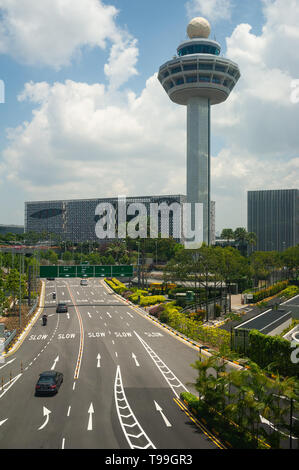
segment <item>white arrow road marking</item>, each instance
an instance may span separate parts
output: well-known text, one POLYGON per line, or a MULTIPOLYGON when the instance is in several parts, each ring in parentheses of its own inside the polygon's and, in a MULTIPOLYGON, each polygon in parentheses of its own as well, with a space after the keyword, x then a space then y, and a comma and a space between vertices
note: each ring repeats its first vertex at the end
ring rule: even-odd
POLYGON ((52 412, 45 407, 43 407, 43 416, 46 416, 46 419, 43 425, 39 428, 37 429, 39 430, 43 429, 48 423, 49 419, 49 417, 50 413, 52 412))
POLYGON ((58 355, 54 361, 53 366, 52 364, 51 370, 54 370, 57 362, 59 361, 59 357, 58 355))
POLYGON ((161 415, 167 427, 171 427, 172 426, 171 424, 163 413, 162 410, 162 409, 159 404, 155 401, 154 400, 155 406, 157 411, 160 412, 161 415))
POLYGON ((93 429, 92 416, 94 412, 93 404, 91 403, 88 411, 89 415, 89 418, 87 430, 90 431, 93 429))
POLYGON ((3 368, 14 361, 16 358, 13 359, 7 362, 2 366, 0 368, 1 370, 3 368))
POLYGON ((100 366, 100 363, 101 357, 99 353, 97 356, 97 368, 101 367, 100 366))
POLYGON ((8 419, 7 417, 7 419, 0 421, 0 426, 2 426, 8 419))
POLYGON ((139 363, 138 362, 135 354, 133 353, 132 352, 132 357, 135 361, 136 366, 139 367, 139 363))

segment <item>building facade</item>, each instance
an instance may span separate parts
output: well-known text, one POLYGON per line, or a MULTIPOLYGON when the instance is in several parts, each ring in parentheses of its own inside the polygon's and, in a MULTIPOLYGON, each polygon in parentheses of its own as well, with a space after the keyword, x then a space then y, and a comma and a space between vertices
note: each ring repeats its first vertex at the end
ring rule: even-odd
MULTIPOLYGON (((49 238, 54 234, 59 236, 62 241, 69 241, 76 243, 91 241, 100 241, 95 232, 97 222, 99 217, 96 213, 96 209, 99 204, 111 203, 116 210, 116 227, 118 220, 118 215, 117 211, 119 198, 100 198, 98 199, 90 199, 25 202, 25 232, 34 232, 47 234, 49 238)), ((166 196, 158 196, 130 197, 126 198, 126 206, 135 203, 141 203, 146 207, 148 215, 150 212, 150 203, 160 204, 165 203, 169 206, 174 203, 180 204, 182 218, 182 205, 188 201, 185 195, 168 195, 166 196)), ((169 236, 173 237, 179 242, 183 243, 183 234, 178 238, 174 232, 174 223, 172 211, 169 215, 169 222, 162 217, 159 211, 158 218, 158 232, 165 232, 169 227, 169 236)), ((215 240, 215 202, 211 200, 211 239, 215 240)), ((133 215, 126 215, 126 223, 136 216, 133 215)))
POLYGON ((283 251, 287 248, 299 244, 299 189, 288 189, 286 190, 270 190, 248 191, 248 232, 254 232, 257 237, 257 244, 253 249, 257 251, 283 251))
MULTIPOLYGON (((63 200, 49 201, 25 202, 25 232, 33 231, 39 233, 46 233, 50 236, 52 234, 58 235, 62 241, 70 241, 76 243, 88 241, 100 241, 95 232, 97 222, 100 218, 96 213, 96 209, 99 204, 110 204, 116 209, 116 226, 117 228, 118 206, 119 198, 100 198, 96 199, 63 200)), ((127 209, 130 204, 141 203, 146 207, 148 216, 150 214, 150 204, 155 203, 159 205, 164 202, 169 206, 174 203, 182 204, 186 202, 186 196, 182 195, 168 195, 166 196, 150 196, 130 197, 126 198, 126 203, 127 209)), ((165 230, 165 222, 159 212, 158 223, 158 231, 165 230)), ((169 223, 169 235, 173 236, 173 221, 172 212, 170 212, 169 223)), ((126 222, 129 222, 134 216, 126 215, 126 222)), ((182 242, 182 238, 173 237, 182 242)))

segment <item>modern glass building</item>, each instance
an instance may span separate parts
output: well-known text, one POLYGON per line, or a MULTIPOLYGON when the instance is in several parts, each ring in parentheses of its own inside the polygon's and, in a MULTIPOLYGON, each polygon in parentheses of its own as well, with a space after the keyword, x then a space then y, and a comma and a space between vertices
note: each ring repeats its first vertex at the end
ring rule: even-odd
MULTIPOLYGON (((90 241, 100 241, 95 232, 96 224, 100 217, 96 213, 96 208, 101 203, 107 203, 112 204, 116 211, 116 221, 117 219, 118 198, 99 198, 97 199, 63 200, 49 201, 25 202, 25 232, 33 231, 39 233, 55 234, 60 236, 62 241, 71 241, 75 243, 90 241)), ((179 203, 181 206, 186 200, 186 196, 182 195, 166 195, 164 196, 150 196, 130 197, 126 198, 126 206, 133 203, 143 203, 147 210, 148 216, 150 213, 150 204, 155 203, 159 205, 164 202, 169 206, 173 203, 179 203)), ((173 221, 172 212, 170 212, 169 223, 169 235, 173 237, 173 221)), ((161 219, 161 215, 159 212, 158 223, 158 231, 160 232, 164 222, 161 219)), ((135 216, 126 216, 126 222, 128 222, 135 216)), ((177 241, 183 241, 180 237, 177 241)))
MULTIPOLYGON (((100 241, 95 232, 96 224, 100 217, 96 213, 96 208, 101 203, 111 203, 116 210, 116 226, 117 228, 119 198, 100 198, 98 199, 90 199, 25 202, 25 232, 33 231, 39 233, 46 233, 50 237, 51 234, 59 235, 62 241, 69 241, 76 243, 91 241, 100 241)), ((166 196, 150 196, 130 197, 126 198, 126 207, 133 203, 143 203, 147 210, 147 214, 150 215, 150 204, 155 203, 159 205, 164 202, 169 206, 174 203, 179 203, 182 211, 182 204, 187 202, 186 195, 168 195, 166 196)), ((160 211, 158 214, 158 232, 169 229, 169 236, 173 237, 179 242, 183 243, 183 234, 178 238, 174 232, 174 225, 173 214, 170 210, 169 217, 169 223, 162 218, 160 211)), ((211 201, 211 228, 212 240, 215 240, 215 202, 211 201)), ((126 215, 126 222, 129 222, 135 215, 126 215)))
POLYGON ((288 189, 286 190, 270 190, 248 191, 248 231, 256 233, 257 239, 257 244, 253 249, 257 251, 283 251, 287 248, 299 244, 299 189, 288 189))

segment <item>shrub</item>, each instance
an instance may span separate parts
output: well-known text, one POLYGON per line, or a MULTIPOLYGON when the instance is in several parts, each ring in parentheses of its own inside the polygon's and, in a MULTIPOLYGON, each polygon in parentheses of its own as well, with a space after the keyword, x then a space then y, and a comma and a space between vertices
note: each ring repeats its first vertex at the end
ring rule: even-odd
POLYGON ((140 305, 143 306, 153 305, 159 303, 161 303, 165 301, 165 297, 163 296, 148 296, 146 297, 141 297, 140 301, 140 305))
POLYGON ((253 303, 255 303, 264 299, 268 297, 270 297, 284 290, 287 286, 289 281, 284 281, 274 284, 274 285, 255 293, 253 293, 253 303))
POLYGON ((149 314, 156 317, 159 317, 159 313, 160 315, 164 310, 164 305, 162 304, 160 304, 150 308, 149 310, 149 314))
POLYGON ((299 294, 299 287, 297 286, 292 285, 290 286, 289 286, 281 292, 281 295, 287 299, 291 299, 290 298, 295 296, 299 294))

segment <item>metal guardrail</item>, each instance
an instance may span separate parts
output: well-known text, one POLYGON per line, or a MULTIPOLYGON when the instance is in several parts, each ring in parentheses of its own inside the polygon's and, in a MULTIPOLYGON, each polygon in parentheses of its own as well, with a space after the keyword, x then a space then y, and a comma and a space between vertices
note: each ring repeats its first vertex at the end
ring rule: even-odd
POLYGON ((16 334, 16 330, 13 330, 11 334, 5 341, 3 345, 4 350, 8 345, 14 338, 16 334))
POLYGON ((37 306, 38 305, 39 297, 38 295, 33 305, 30 310, 27 314, 27 316, 30 316, 33 312, 37 306))

